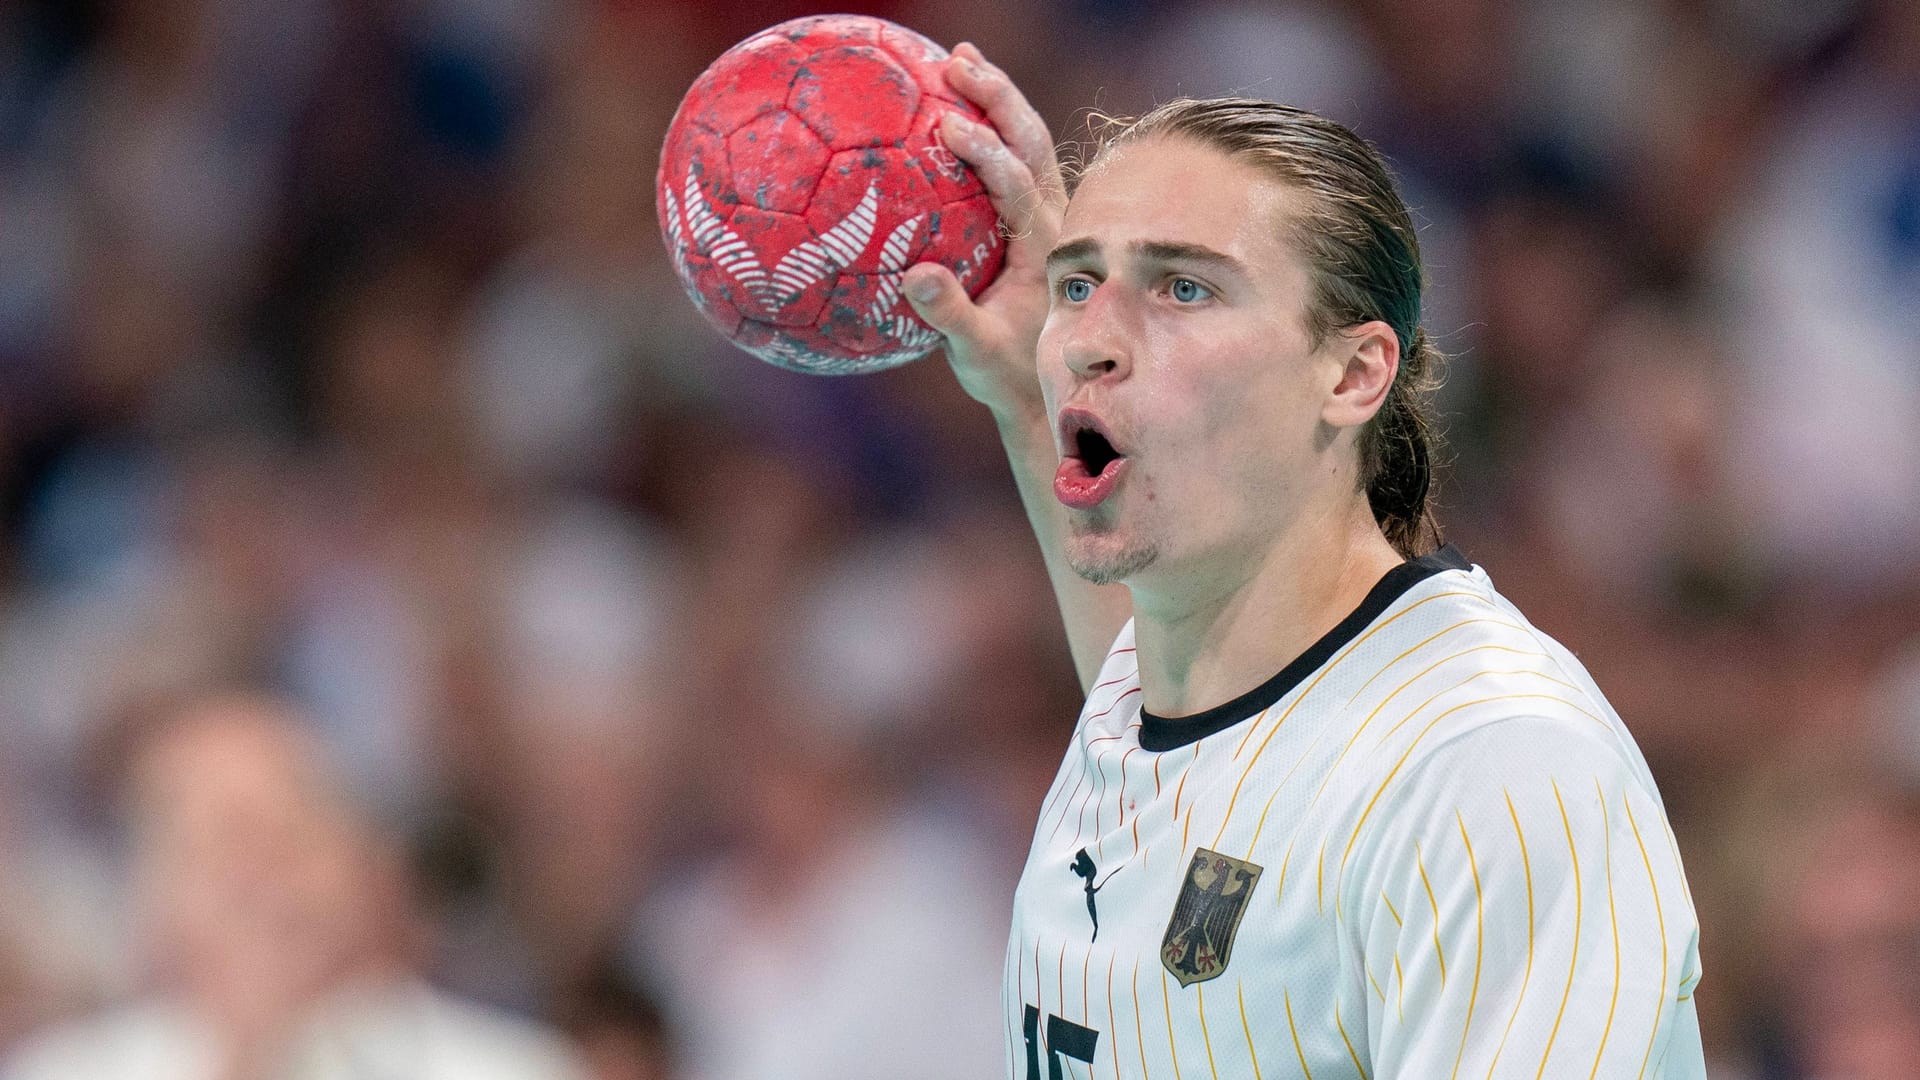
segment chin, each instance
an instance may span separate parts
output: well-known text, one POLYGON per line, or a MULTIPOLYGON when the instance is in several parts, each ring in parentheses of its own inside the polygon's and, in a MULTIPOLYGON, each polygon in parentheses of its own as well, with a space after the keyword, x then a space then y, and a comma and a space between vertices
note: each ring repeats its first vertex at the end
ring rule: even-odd
POLYGON ((1102 585, 1121 583, 1149 567, 1157 560, 1159 552, 1156 546, 1146 543, 1130 543, 1111 535, 1092 534, 1071 536, 1067 544, 1067 561, 1076 574, 1093 584, 1102 585))

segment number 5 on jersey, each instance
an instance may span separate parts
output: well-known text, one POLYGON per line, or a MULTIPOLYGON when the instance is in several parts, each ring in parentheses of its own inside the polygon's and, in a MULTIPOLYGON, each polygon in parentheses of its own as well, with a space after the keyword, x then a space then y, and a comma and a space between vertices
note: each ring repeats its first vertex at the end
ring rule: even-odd
MULTIPOLYGON (((1065 1057, 1091 1065, 1099 1033, 1066 1020, 1056 1015, 1048 1015, 1045 1043, 1049 1055, 1048 1080, 1063 1080, 1061 1058, 1065 1057)), ((1031 1004, 1024 1007, 1023 1031, 1025 1039, 1027 1064, 1026 1080, 1040 1080, 1038 1061, 1038 1034, 1039 1010, 1031 1004)))

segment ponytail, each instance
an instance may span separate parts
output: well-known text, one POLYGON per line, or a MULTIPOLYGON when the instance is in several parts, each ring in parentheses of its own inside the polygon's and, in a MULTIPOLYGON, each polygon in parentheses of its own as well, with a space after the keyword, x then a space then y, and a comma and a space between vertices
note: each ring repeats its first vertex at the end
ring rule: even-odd
POLYGON ((1429 502, 1432 479, 1434 436, 1426 405, 1441 358, 1424 329, 1416 329, 1384 402, 1362 436, 1361 452, 1368 503, 1387 540, 1403 555, 1412 559, 1440 542, 1440 533, 1429 502))

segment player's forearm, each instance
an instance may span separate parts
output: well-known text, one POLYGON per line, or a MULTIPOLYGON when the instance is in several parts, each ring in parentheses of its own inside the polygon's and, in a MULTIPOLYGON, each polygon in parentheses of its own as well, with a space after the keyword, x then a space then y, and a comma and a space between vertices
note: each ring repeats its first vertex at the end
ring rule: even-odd
POLYGON ((1130 593, 1121 585, 1095 586, 1076 575, 1065 558, 1066 512, 1053 495, 1052 483, 1059 460, 1042 408, 1037 400, 1026 406, 994 410, 1003 443, 1026 513, 1039 543, 1064 622, 1070 649, 1083 689, 1090 688, 1116 635, 1131 613, 1130 593))

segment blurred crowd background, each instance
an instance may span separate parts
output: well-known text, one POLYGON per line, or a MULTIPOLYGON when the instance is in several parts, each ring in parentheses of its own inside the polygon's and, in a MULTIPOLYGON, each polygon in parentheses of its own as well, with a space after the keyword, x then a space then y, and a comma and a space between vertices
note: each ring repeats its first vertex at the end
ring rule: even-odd
MULTIPOLYGON (((722 343, 679 291, 659 242, 651 191, 659 141, 681 91, 727 45, 808 5, 754 0, 0 0, 0 1077, 557 1077, 794 1080, 1003 1074, 999 971, 1012 884, 1080 701, 1048 589, 990 424, 936 358, 867 379, 816 379, 771 369, 722 343)), ((1426 322, 1454 358, 1443 394, 1452 460, 1439 493, 1447 532, 1536 622, 1579 653, 1639 738, 1667 801, 1703 926, 1700 1010, 1714 1080, 1913 1077, 1920 1046, 1920 4, 1898 0, 1368 0, 1316 3, 1119 0, 907 0, 868 6, 949 44, 970 39, 1017 78, 1065 142, 1083 138, 1085 109, 1130 113, 1175 95, 1239 91, 1309 105, 1351 123, 1386 150, 1421 220, 1430 279, 1426 322)))

